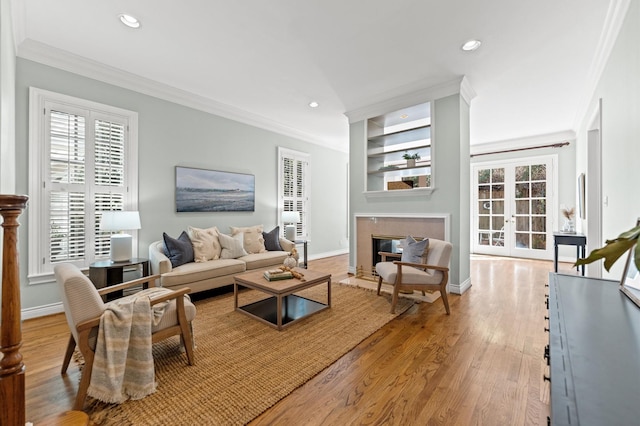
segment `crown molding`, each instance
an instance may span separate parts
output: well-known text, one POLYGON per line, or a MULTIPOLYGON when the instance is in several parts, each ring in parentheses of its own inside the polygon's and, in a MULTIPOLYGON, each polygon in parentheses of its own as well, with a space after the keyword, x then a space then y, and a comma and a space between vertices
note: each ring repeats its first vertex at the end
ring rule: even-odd
POLYGON ((595 54, 587 75, 587 81, 574 118, 573 129, 577 131, 582 123, 586 118, 593 97, 595 93, 596 89, 622 26, 628 10, 631 0, 611 0, 600 38, 595 50, 595 54))
POLYGON ((461 87, 464 77, 460 77, 431 87, 418 90, 414 90, 403 95, 398 96, 379 102, 349 111, 345 112, 350 124, 357 122, 400 109, 452 95, 461 92, 461 87))
POLYGON ((19 45, 17 53, 18 57, 40 63, 102 82, 151 96, 212 114, 259 128, 338 151, 347 152, 347 148, 338 146, 308 133, 293 128, 284 124, 276 122, 263 116, 183 90, 131 73, 110 66, 100 62, 95 61, 28 39, 19 45))
POLYGON ((470 106, 471 102, 477 95, 475 91, 471 85, 468 78, 464 75, 460 84, 460 94, 464 101, 470 106))
POLYGON ((576 133, 572 129, 563 131, 526 137, 492 142, 472 145, 470 147, 470 155, 479 155, 496 151, 526 148, 532 148, 544 145, 567 141, 572 142, 576 140, 576 133))

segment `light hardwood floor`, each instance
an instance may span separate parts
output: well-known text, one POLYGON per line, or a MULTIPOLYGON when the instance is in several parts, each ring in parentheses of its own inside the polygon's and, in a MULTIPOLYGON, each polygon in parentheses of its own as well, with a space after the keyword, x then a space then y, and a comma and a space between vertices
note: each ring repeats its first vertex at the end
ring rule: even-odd
MULTIPOLYGON (((547 368, 542 356, 547 342, 544 297, 552 262, 476 256, 471 260, 472 287, 463 295, 450 295, 451 315, 447 317, 440 299, 433 304, 416 305, 367 339, 331 366, 253 421, 251 425, 334 425, 357 424, 415 425, 545 425, 548 413, 548 384, 542 380, 547 368)), ((63 314, 23 322, 23 353, 27 372, 27 421, 36 421, 71 408, 79 378, 77 367, 70 367, 68 375, 60 376, 60 369, 68 336, 67 326, 63 314)), ((335 283, 347 276, 348 256, 344 255, 310 262, 310 268, 331 271, 335 283)))

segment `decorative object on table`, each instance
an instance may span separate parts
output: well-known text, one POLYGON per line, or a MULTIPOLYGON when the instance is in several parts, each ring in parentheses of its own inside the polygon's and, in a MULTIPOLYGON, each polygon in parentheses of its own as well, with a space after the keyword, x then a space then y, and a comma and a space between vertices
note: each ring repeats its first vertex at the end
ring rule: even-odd
POLYGON ((562 232, 570 233, 574 233, 575 231, 575 223, 573 219, 574 215, 575 215, 575 211, 573 207, 569 208, 564 208, 560 210, 565 218, 564 223, 562 228, 562 232))
POLYGON ((289 271, 285 271, 281 269, 271 269, 273 270, 268 270, 263 273, 264 277, 269 281, 275 281, 280 280, 291 279, 293 278, 293 274, 289 271))
POLYGON ((295 247, 291 250, 290 254, 292 258, 293 257, 296 261, 299 261, 299 254, 296 248, 295 247))
POLYGON ((638 271, 640 270, 640 245, 637 244, 640 236, 640 219, 639 217, 634 228, 620 234, 616 239, 610 240, 606 240, 604 247, 592 251, 587 258, 577 260, 575 265, 580 265, 589 264, 600 259, 604 259, 604 267, 608 271, 619 258, 624 254, 628 252, 627 260, 623 272, 620 283, 620 290, 637 305, 640 306, 640 275, 638 271))
POLYGON ((284 211, 281 218, 283 223, 285 224, 285 238, 290 241, 295 241, 296 237, 296 225, 294 224, 300 223, 300 213, 296 211, 284 211))
POLYGON ((176 187, 175 192, 177 212, 219 212, 242 211, 255 211, 255 175, 176 166, 176 187))
POLYGON ((280 269, 286 272, 290 272, 293 276, 293 277, 298 279, 302 281, 305 281, 304 274, 300 272, 295 270, 291 267, 284 266, 279 268, 280 269))
POLYGON ((403 159, 407 160, 407 167, 415 167, 417 159, 418 160, 420 160, 420 156, 417 152, 411 155, 408 151, 404 151, 406 152, 402 155, 403 159))
POLYGON ((110 258, 112 262, 121 262, 130 260, 132 257, 132 236, 123 232, 126 230, 136 230, 141 229, 140 217, 138 211, 104 211, 101 213, 100 228, 101 231, 113 231, 118 232, 111 235, 110 244, 110 258))
POLYGON ((297 266, 298 262, 290 253, 288 257, 284 259, 283 265, 288 268, 292 268, 296 266, 297 266))

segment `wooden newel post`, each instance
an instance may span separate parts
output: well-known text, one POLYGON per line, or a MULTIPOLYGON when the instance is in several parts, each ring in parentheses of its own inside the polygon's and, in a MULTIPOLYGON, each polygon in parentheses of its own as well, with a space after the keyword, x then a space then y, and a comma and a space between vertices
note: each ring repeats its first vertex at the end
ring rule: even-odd
POLYGON ((3 218, 2 300, 0 351, 4 355, 0 361, 0 426, 25 425, 25 367, 19 350, 22 345, 19 263, 17 240, 18 217, 26 206, 28 197, 17 195, 0 195, 0 214, 3 218))

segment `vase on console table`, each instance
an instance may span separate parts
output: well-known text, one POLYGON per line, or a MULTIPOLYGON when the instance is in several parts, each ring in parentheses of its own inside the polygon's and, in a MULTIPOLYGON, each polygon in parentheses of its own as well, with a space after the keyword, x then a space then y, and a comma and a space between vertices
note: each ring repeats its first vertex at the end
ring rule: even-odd
POLYGON ((562 232, 569 233, 575 233, 575 225, 574 221, 569 219, 565 219, 562 229, 562 232))

